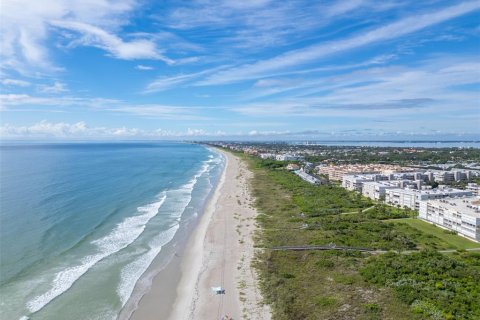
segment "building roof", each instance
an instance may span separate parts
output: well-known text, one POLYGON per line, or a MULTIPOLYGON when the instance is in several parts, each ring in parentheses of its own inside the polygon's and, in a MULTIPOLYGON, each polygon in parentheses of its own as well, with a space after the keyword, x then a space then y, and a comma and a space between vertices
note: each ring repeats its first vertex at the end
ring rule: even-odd
POLYGON ((450 198, 435 200, 429 200, 428 203, 429 204, 446 209, 447 210, 452 210, 460 212, 461 214, 465 214, 476 218, 480 218, 480 201, 478 197, 462 197, 458 198, 450 198))
POLYGON ((395 188, 393 189, 389 189, 388 192, 397 192, 406 194, 417 195, 429 195, 434 194, 443 195, 441 194, 447 195, 453 193, 470 193, 471 195, 471 191, 452 188, 441 188, 424 190, 412 189, 395 188))

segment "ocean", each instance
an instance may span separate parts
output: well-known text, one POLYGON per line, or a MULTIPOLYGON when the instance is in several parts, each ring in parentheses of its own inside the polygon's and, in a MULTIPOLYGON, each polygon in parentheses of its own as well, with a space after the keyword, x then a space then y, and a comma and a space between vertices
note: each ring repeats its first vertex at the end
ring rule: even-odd
POLYGON ((224 166, 224 159, 222 155, 200 145, 183 143, 61 143, 51 144, 29 143, 0 144, 0 319, 116 319, 125 305, 135 305, 131 299, 139 299, 148 288, 148 281, 142 281, 142 277, 153 265, 164 266, 175 253, 175 245, 186 239, 198 220, 224 166))

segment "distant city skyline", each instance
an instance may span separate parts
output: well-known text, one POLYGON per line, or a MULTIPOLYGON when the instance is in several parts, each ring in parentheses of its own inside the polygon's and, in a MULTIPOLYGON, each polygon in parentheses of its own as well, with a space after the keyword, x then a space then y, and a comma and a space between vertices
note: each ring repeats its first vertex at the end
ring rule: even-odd
POLYGON ((4 0, 0 9, 1 48, 0 53, 0 139, 82 140, 141 139, 389 140, 480 140, 480 1, 384 1, 362 0, 340 1, 307 1, 231 0, 215 1, 53 0, 34 2, 23 0, 4 0))

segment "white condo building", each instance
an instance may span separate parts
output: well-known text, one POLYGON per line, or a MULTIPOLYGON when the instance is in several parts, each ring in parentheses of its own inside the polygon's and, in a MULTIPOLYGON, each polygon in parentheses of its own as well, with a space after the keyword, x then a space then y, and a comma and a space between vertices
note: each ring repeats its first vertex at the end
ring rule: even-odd
POLYGON ((461 235, 476 241, 480 241, 480 200, 476 197, 470 197, 466 198, 461 198, 420 201, 419 218, 442 227, 455 231, 461 235))
POLYGON ((342 179, 342 187, 346 188, 348 190, 361 192, 363 184, 367 182, 371 182, 374 181, 374 175, 371 175, 363 174, 361 175, 344 175, 342 179))
POLYGON ((419 210, 419 206, 421 201, 440 199, 448 197, 455 197, 472 196, 472 192, 468 190, 464 190, 449 188, 442 188, 425 190, 407 189, 395 188, 393 189, 389 189, 385 191, 385 202, 394 206, 407 207, 415 210, 419 210))
POLYGON ((301 161, 305 158, 301 156, 298 156, 290 154, 282 154, 280 155, 276 155, 275 158, 278 161, 301 161))
POLYGON ((472 191, 473 194, 479 196, 480 196, 480 185, 479 185, 476 183, 468 183, 467 187, 466 185, 466 190, 472 191))
POLYGON ((296 174, 305 181, 306 181, 312 184, 320 185, 324 183, 324 181, 313 176, 308 174, 302 170, 297 170, 293 172, 296 174))
POLYGON ((367 182, 363 182, 362 187, 362 194, 367 197, 376 200, 380 200, 385 196, 386 192, 387 189, 391 189, 398 188, 399 186, 399 182, 395 181, 396 182, 385 181, 377 182, 373 181, 369 181, 367 182))

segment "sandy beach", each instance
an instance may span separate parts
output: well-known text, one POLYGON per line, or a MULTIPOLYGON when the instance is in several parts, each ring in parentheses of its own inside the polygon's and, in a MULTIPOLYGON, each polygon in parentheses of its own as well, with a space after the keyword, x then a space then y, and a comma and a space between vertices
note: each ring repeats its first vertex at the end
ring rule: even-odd
POLYGON ((227 152, 220 151, 226 158, 225 168, 215 191, 211 198, 199 223, 190 237, 180 259, 172 264, 153 281, 151 290, 141 299, 138 309, 134 313, 131 319, 164 319, 167 312, 169 320, 192 319, 221 319, 227 315, 234 319, 270 319, 270 309, 262 303, 262 298, 257 285, 257 275, 251 264, 254 254, 253 235, 257 227, 255 220, 256 214, 248 188, 248 184, 252 174, 239 158, 227 152), (173 274, 180 269, 178 284, 175 298, 168 305, 168 309, 163 302, 165 293, 160 289, 168 273, 173 274), (226 294, 218 295, 213 292, 212 287, 223 287, 226 294))

